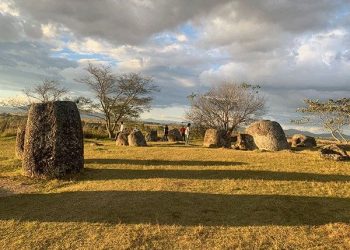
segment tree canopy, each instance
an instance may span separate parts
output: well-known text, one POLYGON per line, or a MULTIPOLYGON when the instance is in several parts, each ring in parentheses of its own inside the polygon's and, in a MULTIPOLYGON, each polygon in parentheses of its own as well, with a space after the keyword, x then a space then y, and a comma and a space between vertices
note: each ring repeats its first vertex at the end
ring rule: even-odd
POLYGON ((198 126, 209 128, 209 127, 230 130, 236 129, 239 125, 248 123, 260 116, 265 112, 265 100, 259 93, 260 86, 257 85, 229 83, 224 83, 213 87, 207 92, 203 94, 194 95, 193 93, 189 97, 191 103, 191 107, 187 114, 187 118, 193 122, 198 126))
POLYGON ((137 73, 132 73, 116 75, 112 71, 110 66, 102 65, 95 65, 90 63, 86 69, 86 75, 78 81, 87 85, 94 95, 94 99, 90 100, 86 98, 82 99, 85 107, 97 117, 104 120, 106 128, 110 138, 114 136, 115 129, 119 121, 123 119, 128 119, 137 118, 143 112, 150 109, 150 104, 153 99, 152 94, 158 90, 157 86, 153 84, 153 79, 137 73))
POLYGON ((350 98, 344 98, 336 100, 331 99, 324 101, 308 99, 304 100, 305 106, 298 109, 297 108, 297 112, 303 113, 304 117, 298 120, 292 120, 292 122, 300 124, 304 124, 309 123, 319 125, 317 124, 322 124, 323 128, 330 132, 333 138, 340 142, 342 141, 347 142, 347 140, 343 134, 343 130, 345 126, 350 124, 350 98))

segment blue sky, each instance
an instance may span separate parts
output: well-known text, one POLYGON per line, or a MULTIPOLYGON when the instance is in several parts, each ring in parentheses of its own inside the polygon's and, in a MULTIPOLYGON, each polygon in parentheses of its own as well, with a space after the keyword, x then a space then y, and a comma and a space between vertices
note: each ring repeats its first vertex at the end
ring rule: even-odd
MULTIPOLYGON (((90 95, 89 89, 73 80, 82 76, 87 62, 110 64, 115 73, 138 72, 153 77, 156 84, 161 87, 161 92, 156 95, 151 112, 143 114, 142 118, 148 118, 183 121, 185 111, 188 107, 187 95, 193 92, 202 92, 215 85, 227 81, 239 83, 243 81, 262 85, 262 93, 267 99, 268 112, 265 117, 279 121, 285 128, 296 127, 288 122, 298 116, 295 112, 305 98, 315 98, 320 99, 350 97, 350 31, 349 2, 344 0, 276 1, 229 1, 193 0, 190 4, 184 0, 173 1, 143 0, 122 1, 108 0, 95 1, 11 0, 0 0, 0 98, 21 94, 21 89, 32 86, 45 78, 57 79, 70 90, 72 95, 90 95)), ((323 132, 315 125, 307 129, 318 132, 323 132)))

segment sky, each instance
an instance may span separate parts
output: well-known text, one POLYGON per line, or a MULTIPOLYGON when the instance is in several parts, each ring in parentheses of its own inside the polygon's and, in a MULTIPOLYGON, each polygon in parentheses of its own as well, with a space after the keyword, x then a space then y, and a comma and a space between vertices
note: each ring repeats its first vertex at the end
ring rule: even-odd
MULTIPOLYGON (((154 81, 161 89, 155 96, 151 112, 143 114, 142 118, 184 121, 184 113, 189 104, 186 96, 206 91, 211 87, 226 81, 238 83, 245 82, 261 85, 261 94, 266 97, 268 113, 263 117, 281 122, 284 128, 299 128, 289 120, 299 117, 295 110, 302 105, 305 98, 319 99, 350 97, 350 1, 332 0, 229 0, 142 0, 0 0, 0 99, 21 95, 21 90, 33 86, 45 78, 58 80, 62 85, 70 89, 71 95, 90 96, 88 88, 74 80, 83 76, 87 62, 109 64, 115 73, 135 72, 153 77, 154 81)), ((321 132, 318 127, 307 127, 311 132, 321 132)))

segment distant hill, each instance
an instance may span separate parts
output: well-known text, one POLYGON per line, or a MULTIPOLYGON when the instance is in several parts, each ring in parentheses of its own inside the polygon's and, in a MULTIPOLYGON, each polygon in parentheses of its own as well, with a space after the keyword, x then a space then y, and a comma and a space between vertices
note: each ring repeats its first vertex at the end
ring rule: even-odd
POLYGON ((8 107, 4 107, 0 106, 0 114, 3 113, 14 113, 18 112, 18 110, 14 108, 8 107))
MULTIPOLYGON (((329 133, 324 133, 318 134, 307 131, 303 131, 294 129, 286 129, 285 132, 286 136, 291 136, 295 134, 303 134, 309 136, 311 136, 317 138, 332 138, 331 134, 329 133)), ((345 134, 345 138, 350 139, 350 136, 346 135, 345 134)))
POLYGON ((147 119, 142 119, 142 121, 147 123, 162 124, 179 124, 183 123, 184 124, 188 122, 182 122, 170 120, 160 120, 149 118, 147 119))

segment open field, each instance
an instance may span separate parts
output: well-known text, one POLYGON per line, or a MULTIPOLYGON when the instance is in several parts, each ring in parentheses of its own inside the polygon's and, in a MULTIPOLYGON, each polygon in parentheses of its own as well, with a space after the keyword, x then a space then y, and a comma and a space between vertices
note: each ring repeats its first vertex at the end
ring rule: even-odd
POLYGON ((85 143, 85 173, 66 180, 31 180, 21 175, 20 161, 14 158, 14 138, 0 138, 0 249, 59 249, 72 248, 95 249, 174 248, 209 249, 234 248, 253 249, 264 248, 275 249, 282 248, 299 249, 303 248, 322 249, 350 249, 350 163, 325 161, 319 158, 317 150, 284 151, 280 152, 240 151, 224 149, 204 149, 197 145, 187 146, 180 144, 156 143, 146 148, 116 147, 112 141, 98 141, 104 146, 95 146, 90 139, 85 143))

